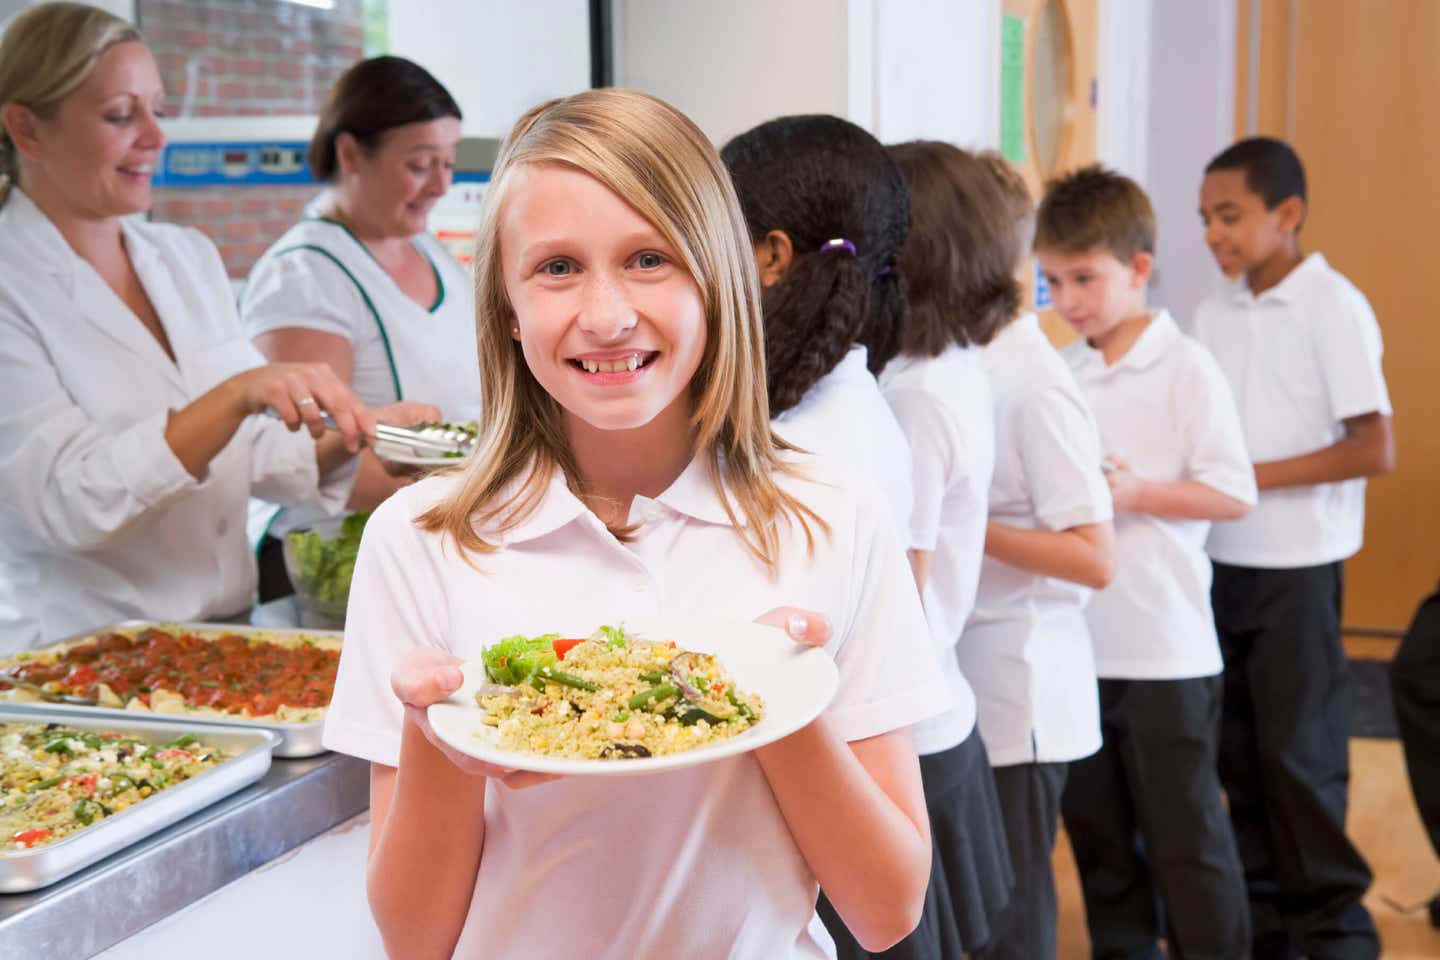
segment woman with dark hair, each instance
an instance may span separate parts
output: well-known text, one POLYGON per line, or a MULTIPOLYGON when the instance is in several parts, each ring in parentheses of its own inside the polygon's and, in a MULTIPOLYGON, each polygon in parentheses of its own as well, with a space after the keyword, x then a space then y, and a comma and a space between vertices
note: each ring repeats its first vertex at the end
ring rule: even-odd
MULTIPOLYGON (((462 112, 446 89, 419 65, 400 57, 383 56, 361 61, 341 76, 324 109, 307 154, 312 173, 330 185, 301 220, 274 244, 253 268, 241 300, 241 317, 259 349, 273 360, 324 362, 368 404, 421 398, 438 406, 447 421, 477 421, 480 408, 472 290, 466 273, 427 230, 428 212, 450 187, 462 112)), ((251 515, 251 536, 260 540, 261 600, 292 593, 280 556, 283 533, 322 518, 316 511, 284 511, 257 501, 251 515)), ((406 481, 389 476, 369 452, 363 455, 356 488, 382 499, 406 481)))
POLYGON ((910 207, 904 180, 881 144, 861 127, 829 115, 804 115, 771 120, 731 140, 720 152, 733 180, 751 234, 763 293, 767 388, 776 431, 789 442, 870 480, 886 494, 901 533, 908 529, 912 498, 905 438, 881 396, 873 375, 894 355, 908 310, 902 278, 895 265, 909 227, 910 207))

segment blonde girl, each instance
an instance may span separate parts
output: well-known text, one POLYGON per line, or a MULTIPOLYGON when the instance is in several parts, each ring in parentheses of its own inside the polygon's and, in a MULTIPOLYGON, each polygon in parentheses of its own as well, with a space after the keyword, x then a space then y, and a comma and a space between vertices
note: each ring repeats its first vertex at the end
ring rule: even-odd
POLYGON ((906 935, 918 920, 930 866, 928 824, 910 726, 944 705, 907 561, 876 496, 815 475, 770 433, 758 288, 750 241, 732 187, 712 146, 689 120, 661 101, 633 92, 603 89, 544 104, 525 114, 506 139, 494 172, 475 257, 481 390, 491 405, 477 454, 466 467, 421 481, 390 498, 372 518, 356 570, 347 635, 326 743, 372 761, 371 908, 391 954, 410 957, 805 958, 834 955, 813 911, 821 885, 860 942, 881 949, 906 935), (817 721, 787 738, 743 756, 658 775, 546 779, 480 764, 445 750, 429 732, 422 710, 460 684, 458 664, 504 634, 591 630, 600 623, 660 613, 771 622, 833 655, 841 678, 837 697, 817 721))

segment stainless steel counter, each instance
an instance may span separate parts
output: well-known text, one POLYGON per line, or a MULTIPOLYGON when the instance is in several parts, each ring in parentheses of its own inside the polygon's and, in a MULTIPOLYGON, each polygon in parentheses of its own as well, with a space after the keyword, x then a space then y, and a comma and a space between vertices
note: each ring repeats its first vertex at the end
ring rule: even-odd
POLYGON ((368 805, 368 762, 331 752, 311 759, 275 760, 267 776, 254 785, 53 886, 28 894, 0 895, 0 953, 15 960, 88 957, 175 912, 363 811, 368 805))

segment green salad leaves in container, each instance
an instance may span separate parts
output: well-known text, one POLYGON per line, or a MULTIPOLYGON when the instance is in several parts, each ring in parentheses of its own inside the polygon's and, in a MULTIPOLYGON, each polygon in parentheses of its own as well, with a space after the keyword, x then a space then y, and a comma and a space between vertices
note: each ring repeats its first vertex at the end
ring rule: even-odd
POLYGON ((302 602, 314 612, 338 622, 344 622, 351 581, 363 531, 370 514, 364 512, 317 524, 308 529, 289 532, 284 543, 284 560, 290 580, 302 602))

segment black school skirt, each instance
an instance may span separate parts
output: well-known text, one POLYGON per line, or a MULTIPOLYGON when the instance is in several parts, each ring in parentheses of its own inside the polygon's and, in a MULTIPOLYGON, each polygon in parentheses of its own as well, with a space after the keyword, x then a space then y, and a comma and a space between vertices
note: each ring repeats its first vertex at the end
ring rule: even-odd
POLYGON ((919 758, 932 835, 931 878, 918 928, 893 948, 878 955, 861 949, 822 894, 817 910, 836 943, 838 960, 881 957, 891 960, 950 960, 983 947, 990 939, 992 921, 1001 915, 1009 901, 1014 881, 1001 811, 986 751, 977 728, 960 744, 950 750, 919 758))

